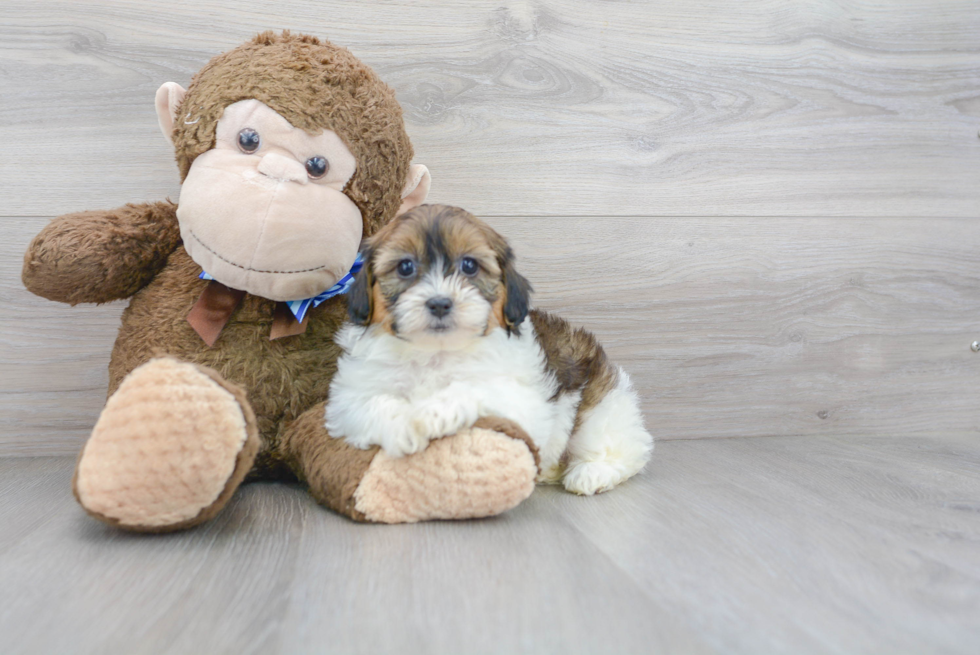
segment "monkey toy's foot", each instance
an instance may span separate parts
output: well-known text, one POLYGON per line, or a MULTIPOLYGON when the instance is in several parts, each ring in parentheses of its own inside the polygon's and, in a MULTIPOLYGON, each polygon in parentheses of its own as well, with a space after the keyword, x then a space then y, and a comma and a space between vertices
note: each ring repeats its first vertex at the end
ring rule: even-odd
POLYGON ((476 518, 497 515, 514 507, 533 493, 539 465, 537 449, 523 431, 513 423, 499 419, 483 419, 480 423, 453 436, 431 441, 424 451, 407 457, 390 458, 381 450, 372 460, 354 494, 355 507, 367 520, 385 523, 416 522, 422 520, 476 518))
POLYGON ((259 444, 255 418, 242 390, 224 380, 213 370, 169 358, 154 359, 131 372, 109 399, 79 459, 72 486, 78 500, 88 513, 112 525, 135 531, 163 532, 192 526, 211 518, 223 507, 252 466, 259 444))
POLYGON ((287 449, 299 476, 308 483, 311 493, 323 504, 358 521, 385 523, 411 523, 425 520, 478 518, 499 514, 516 506, 533 492, 539 464, 538 451, 524 431, 512 422, 497 418, 484 418, 471 428, 430 442, 423 452, 392 459, 376 446, 363 451, 346 443, 344 439, 332 438, 324 427, 324 408, 322 403, 303 414, 286 432, 287 449))

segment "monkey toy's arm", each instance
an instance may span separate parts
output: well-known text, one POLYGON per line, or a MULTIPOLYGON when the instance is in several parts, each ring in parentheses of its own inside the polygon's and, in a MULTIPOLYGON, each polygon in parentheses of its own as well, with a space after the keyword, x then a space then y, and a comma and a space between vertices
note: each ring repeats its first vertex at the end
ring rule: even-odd
POLYGON ((84 302, 99 303, 130 297, 146 285, 165 264, 169 256, 181 242, 174 202, 162 201, 143 204, 131 204, 112 210, 80 212, 61 216, 52 221, 34 238, 25 254, 22 279, 27 289, 36 295, 73 305, 84 302))

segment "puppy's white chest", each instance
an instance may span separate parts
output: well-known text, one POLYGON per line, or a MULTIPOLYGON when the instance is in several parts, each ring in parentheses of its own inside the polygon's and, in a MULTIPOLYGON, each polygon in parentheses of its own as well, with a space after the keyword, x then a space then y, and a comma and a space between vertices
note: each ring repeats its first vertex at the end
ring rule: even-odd
POLYGON ((337 342, 347 351, 338 363, 338 372, 333 381, 330 404, 338 413, 354 413, 358 403, 368 406, 372 398, 389 397, 417 410, 428 412, 454 406, 460 416, 496 416, 516 421, 540 447, 551 439, 558 421, 556 402, 551 402, 558 388, 557 380, 547 370, 544 356, 530 324, 525 324, 520 335, 508 335, 501 328, 474 340, 464 348, 439 351, 421 350, 379 331, 351 330, 340 335, 337 342))
POLYGON ((392 393, 403 397, 411 402, 423 400, 455 383, 463 382, 473 384, 478 383, 480 377, 469 358, 457 357, 453 358, 435 357, 421 361, 413 360, 402 361, 400 366, 391 368, 389 381, 392 393))
POLYGON ((545 399, 554 392, 552 378, 545 373, 543 355, 531 335, 509 337, 500 329, 489 335, 477 340, 467 349, 429 354, 408 355, 390 369, 391 381, 403 395, 411 400, 420 400, 451 386, 459 388, 490 386, 501 389, 511 388, 515 391, 533 386, 536 396, 546 393, 545 399))

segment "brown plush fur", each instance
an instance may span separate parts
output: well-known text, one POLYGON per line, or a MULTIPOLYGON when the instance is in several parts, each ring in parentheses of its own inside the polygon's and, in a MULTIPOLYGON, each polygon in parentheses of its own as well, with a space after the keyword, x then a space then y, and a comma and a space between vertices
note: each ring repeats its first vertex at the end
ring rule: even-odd
POLYGON ((168 256, 181 241, 176 215, 176 205, 168 201, 138 205, 130 204, 114 210, 81 212, 62 216, 54 220, 34 238, 25 254, 22 278, 28 290, 48 299, 73 305, 80 303, 103 303, 130 297, 149 282, 166 264, 168 256))
POLYGON ((325 128, 336 132, 358 161, 357 169, 344 191, 362 212, 365 236, 372 234, 392 217, 399 207, 413 152, 404 126, 401 109, 392 90, 346 49, 308 35, 292 35, 288 31, 281 34, 266 31, 247 43, 214 58, 195 75, 179 108, 173 138, 181 179, 186 176, 194 159, 215 146, 215 128, 226 106, 243 99, 257 99, 278 112, 294 126, 315 134, 325 128))
MULTIPOLYGON (((380 449, 376 446, 366 450, 351 449, 343 440, 330 438, 323 425, 324 403, 319 403, 300 417, 285 434, 285 450, 291 454, 291 464, 319 502, 358 521, 372 521, 356 507, 356 494, 363 478, 380 449)), ((497 417, 487 417, 479 419, 473 427, 494 431, 524 443, 531 454, 536 468, 540 473, 540 457, 537 447, 521 427, 509 420, 497 417)), ((467 473, 478 478, 485 483, 494 477, 485 471, 467 473)), ((451 469, 444 472, 448 478, 452 478, 455 472, 451 469)), ((427 458, 427 451, 413 458, 427 458)), ((468 474, 457 470, 456 474, 468 474)))
POLYGON ((285 474, 277 455, 283 429, 310 407, 328 396, 329 384, 340 351, 332 339, 347 315, 343 297, 335 297, 310 310, 307 329, 304 334, 273 341, 269 338, 276 302, 247 294, 236 312, 232 315, 214 346, 209 349, 185 318, 208 282, 196 278, 200 270, 181 247, 171 255, 167 266, 143 289, 133 297, 122 318, 122 323, 109 366, 109 396, 113 393, 123 378, 134 368, 156 356, 167 354, 189 362, 212 368, 226 379, 244 388, 257 417, 263 455, 258 462, 260 476, 280 477, 285 474))
POLYGON ((366 521, 364 514, 356 509, 354 495, 360 482, 380 448, 376 447, 366 450, 349 447, 343 439, 331 439, 324 426, 324 416, 325 402, 321 402, 302 415, 291 427, 285 437, 284 451, 289 453, 289 461, 301 480, 307 483, 312 494, 319 502, 336 511, 359 521, 366 521))

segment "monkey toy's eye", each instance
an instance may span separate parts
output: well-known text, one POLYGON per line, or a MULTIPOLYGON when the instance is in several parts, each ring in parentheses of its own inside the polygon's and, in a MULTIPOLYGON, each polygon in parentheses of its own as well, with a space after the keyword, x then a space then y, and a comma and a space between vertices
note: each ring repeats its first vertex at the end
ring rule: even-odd
POLYGON ((463 257, 460 262, 459 266, 460 272, 469 277, 474 275, 478 272, 479 267, 475 259, 471 257, 463 257))
POLYGON ((259 148, 260 142, 260 138, 258 132, 251 128, 243 128, 238 135, 238 143, 241 150, 246 153, 253 153, 259 148))
POLYGON ((315 156, 308 159, 305 163, 306 169, 310 178, 315 179, 323 177, 329 169, 329 162, 323 157, 319 156, 315 156))
POLYGON ((398 262, 396 269, 398 276, 404 279, 410 278, 415 274, 416 268, 415 262, 410 259, 404 259, 398 262))

